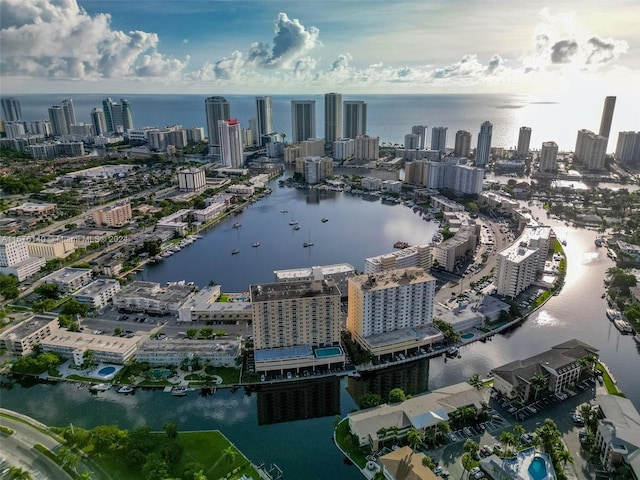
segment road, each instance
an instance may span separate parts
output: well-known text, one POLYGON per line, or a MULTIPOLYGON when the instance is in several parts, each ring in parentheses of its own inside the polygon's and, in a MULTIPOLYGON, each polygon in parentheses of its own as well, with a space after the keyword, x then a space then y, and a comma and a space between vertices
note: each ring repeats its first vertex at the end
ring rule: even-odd
MULTIPOLYGON (((60 443, 50 436, 38 430, 32 426, 3 416, 0 420, 0 425, 12 429, 15 433, 9 436, 2 434, 2 454, 10 465, 19 467, 29 472, 34 479, 49 479, 53 480, 62 479, 66 480, 72 478, 60 466, 33 448, 35 444, 40 444, 53 451, 60 446, 60 443)), ((19 415, 1 408, 2 413, 9 413, 15 416, 19 415)), ((35 420, 31 421, 37 424, 35 420)))

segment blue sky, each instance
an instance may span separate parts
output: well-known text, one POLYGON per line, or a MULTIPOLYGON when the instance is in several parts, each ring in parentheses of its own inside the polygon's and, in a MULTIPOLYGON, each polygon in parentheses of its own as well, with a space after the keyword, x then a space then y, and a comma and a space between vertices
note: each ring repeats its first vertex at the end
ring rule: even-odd
POLYGON ((347 93, 483 93, 506 92, 541 94, 569 92, 573 94, 613 94, 639 90, 640 80, 640 3, 636 0, 610 0, 605 5, 599 0, 566 0, 559 2, 496 0, 425 0, 421 1, 335 0, 312 1, 180 0, 3 0, 0 4, 0 71, 3 93, 75 92, 100 93, 114 91, 135 92, 318 93, 335 90, 347 93))

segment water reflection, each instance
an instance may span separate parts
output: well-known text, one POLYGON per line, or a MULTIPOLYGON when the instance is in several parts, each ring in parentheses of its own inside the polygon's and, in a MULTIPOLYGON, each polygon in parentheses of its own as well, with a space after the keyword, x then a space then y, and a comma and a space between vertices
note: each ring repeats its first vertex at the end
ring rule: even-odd
POLYGON ((401 388, 407 394, 413 395, 424 392, 428 390, 429 370, 429 359, 422 359, 407 364, 390 367, 383 370, 366 372, 361 372, 361 378, 348 377, 348 382, 347 389, 353 400, 357 402, 360 397, 367 393, 379 394, 383 401, 387 400, 391 390, 395 388, 401 388))
POLYGON ((268 385, 260 385, 254 388, 257 394, 257 410, 258 424, 263 425, 336 415, 340 414, 340 380, 336 377, 302 380, 294 382, 285 382, 268 385))

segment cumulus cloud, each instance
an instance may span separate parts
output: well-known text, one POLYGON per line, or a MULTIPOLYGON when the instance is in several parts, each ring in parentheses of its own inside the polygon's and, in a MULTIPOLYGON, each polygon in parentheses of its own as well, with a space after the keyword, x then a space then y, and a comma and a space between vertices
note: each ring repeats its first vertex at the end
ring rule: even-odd
POLYGON ((578 46, 577 42, 568 40, 562 40, 557 42, 551 46, 551 62, 555 64, 562 63, 570 63, 572 58, 578 51, 578 46))
POLYGON ((274 29, 275 35, 271 44, 260 42, 253 43, 250 48, 248 54, 248 60, 258 65, 269 68, 287 66, 291 63, 295 64, 298 59, 319 45, 319 29, 312 26, 307 29, 298 19, 290 19, 287 14, 281 12, 276 19, 274 29))
POLYGON ((79 7, 76 0, 3 0, 0 6, 0 20, 3 54, 0 63, 0 71, 5 75, 82 79, 113 78, 144 76, 171 76, 180 72, 187 66, 188 58, 180 60, 165 56, 157 51, 159 40, 157 34, 140 31, 123 32, 111 28, 111 17, 107 14, 90 15, 79 7))

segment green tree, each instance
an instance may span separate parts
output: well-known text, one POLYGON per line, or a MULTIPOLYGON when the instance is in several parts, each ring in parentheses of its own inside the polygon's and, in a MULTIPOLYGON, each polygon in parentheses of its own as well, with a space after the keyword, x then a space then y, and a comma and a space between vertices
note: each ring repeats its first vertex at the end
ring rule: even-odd
POLYGON ((557 451, 556 456, 558 460, 563 462, 563 465, 566 465, 567 462, 573 463, 573 458, 569 451, 563 448, 563 449, 557 451))
POLYGON ((6 475, 8 479, 13 480, 32 480, 32 478, 28 471, 22 469, 22 468, 15 466, 10 466, 6 475))
POLYGON ((176 438, 177 438, 178 433, 177 424, 174 422, 166 422, 164 425, 164 430, 166 434, 168 439, 172 440, 176 438))
POLYGON ((382 403, 382 399, 380 395, 375 393, 367 392, 360 397, 357 402, 360 409, 365 409, 375 407, 382 403))
POLYGON ((75 471, 75 469, 80 462, 80 456, 74 452, 70 448, 62 447, 57 451, 57 455, 63 467, 68 467, 75 471))
POLYGON ((183 447, 179 443, 175 442, 169 442, 162 447, 162 458, 166 461, 169 466, 173 466, 177 465, 180 461, 182 457, 183 451, 183 447))
POLYGON ((45 298, 51 299, 55 300, 59 298, 60 296, 59 286, 55 283, 45 283, 33 289, 35 293, 45 298))
POLYGON ((468 452, 462 455, 461 459, 461 463, 464 469, 468 472, 469 472, 475 467, 477 463, 468 452))
POLYGON ((18 281, 16 277, 12 275, 8 275, 0 274, 0 293, 4 298, 6 300, 16 299, 19 295, 18 281))
POLYGON ((233 464, 237 456, 237 452, 235 448, 234 447, 230 445, 224 451, 224 456, 228 463, 233 464))
POLYGON ((404 392, 401 388, 393 388, 389 393, 389 403, 400 403, 406 400, 406 396, 404 392))
POLYGON ((537 399, 540 391, 544 389, 548 386, 548 382, 549 378, 548 376, 542 374, 536 373, 530 379, 530 384, 534 390, 535 394, 535 399, 537 399))
POLYGON ((85 304, 82 304, 75 299, 70 299, 62 305, 61 314, 74 316, 74 315, 78 314, 83 317, 85 317, 89 310, 89 306, 85 304))
POLYGON ((432 470, 434 469, 436 465, 435 464, 431 458, 431 457, 425 455, 422 460, 422 465, 432 470))
POLYGON ((150 427, 146 426, 139 426, 129 432, 129 444, 131 448, 136 448, 145 454, 148 454, 156 448, 157 443, 155 438, 151 432, 150 427))
POLYGON ((170 475, 169 468, 165 460, 158 454, 154 452, 148 455, 145 463, 142 468, 142 475, 145 480, 166 480, 170 475))
POLYGON ((473 456, 475 455, 479 448, 479 444, 472 439, 468 438, 470 439, 465 440, 465 441, 463 445, 463 451, 469 453, 473 456))
POLYGON ((198 330, 196 329, 188 329, 186 332, 186 337, 190 339, 194 339, 196 338, 198 334, 198 330))
POLYGON ((212 337, 213 337, 214 332, 213 328, 207 327, 200 329, 200 331, 199 336, 204 339, 209 339, 212 337))
POLYGON ((479 391, 482 388, 483 384, 481 380, 480 375, 476 373, 475 373, 468 379, 468 383, 479 391))
POLYGON ((122 329, 120 327, 116 327, 114 330, 114 335, 118 336, 122 333, 122 329))

